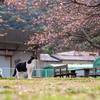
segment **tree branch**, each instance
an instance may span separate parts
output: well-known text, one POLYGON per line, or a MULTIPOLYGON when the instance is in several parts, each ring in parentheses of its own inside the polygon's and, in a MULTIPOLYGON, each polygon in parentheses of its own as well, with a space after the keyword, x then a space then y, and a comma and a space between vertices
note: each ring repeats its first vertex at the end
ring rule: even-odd
POLYGON ((86 39, 92 46, 98 48, 96 49, 100 49, 100 46, 95 44, 95 42, 94 44, 86 33, 84 29, 82 29, 83 32, 86 38, 86 39))
POLYGON ((0 0, 0 2, 4 5, 8 7, 8 5, 4 3, 4 0, 0 0))
POLYGON ((89 7, 96 7, 100 6, 100 1, 96 4, 92 5, 88 5, 84 3, 78 2, 76 0, 72 1, 74 0, 70 0, 71 2, 76 4, 83 5, 89 7))

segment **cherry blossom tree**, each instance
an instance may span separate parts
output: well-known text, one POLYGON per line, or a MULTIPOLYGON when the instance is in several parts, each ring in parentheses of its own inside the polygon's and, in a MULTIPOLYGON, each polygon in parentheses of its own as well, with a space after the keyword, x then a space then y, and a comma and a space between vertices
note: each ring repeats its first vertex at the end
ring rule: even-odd
MULTIPOLYGON (((28 0, 30 1, 26 0, 0 0, 1 4, 2 2, 4 6, 4 8, 7 7, 9 11, 7 12, 10 13, 10 9, 15 9, 19 11, 23 11, 22 10, 27 12, 31 9, 36 9, 37 11, 37 13, 40 9, 44 9, 47 11, 45 12, 41 12, 41 14, 39 14, 38 18, 33 18, 35 17, 31 14, 33 13, 28 13, 33 20, 33 25, 28 26, 31 27, 37 24, 41 24, 41 29, 39 32, 35 32, 34 35, 35 36, 30 36, 31 39, 32 40, 25 44, 38 44, 36 45, 38 48, 42 46, 43 45, 47 45, 47 44, 51 46, 55 49, 58 50, 62 48, 63 47, 67 48, 69 47, 76 48, 80 48, 81 50, 82 44, 84 44, 83 46, 87 45, 88 46, 94 46, 91 48, 95 48, 100 49, 100 44, 98 43, 100 35, 100 0, 28 0), (92 41, 94 40, 94 37, 96 41, 92 41)), ((35 47, 30 47, 30 49, 34 49, 36 47, 34 46, 35 47)), ((3 22, 2 18, 1 17, 0 22, 3 22)), ((36 31, 33 27, 32 31, 36 31)), ((20 21, 20 19, 16 20, 19 21, 20 21)))

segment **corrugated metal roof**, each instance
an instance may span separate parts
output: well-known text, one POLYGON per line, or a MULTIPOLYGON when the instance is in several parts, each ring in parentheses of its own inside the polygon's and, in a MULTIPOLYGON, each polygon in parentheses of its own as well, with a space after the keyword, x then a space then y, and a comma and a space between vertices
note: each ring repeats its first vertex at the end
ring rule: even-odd
POLYGON ((93 52, 95 51, 79 51, 71 50, 73 51, 68 51, 57 53, 55 54, 58 55, 62 55, 66 56, 64 55, 69 56, 67 55, 76 56, 85 56, 83 55, 91 56, 89 55, 94 56, 92 55, 98 56, 99 54, 99 52, 97 51, 93 52))
MULTIPOLYGON (((89 68, 93 68, 93 64, 68 64, 68 68, 69 70, 76 69, 89 68)), ((67 65, 65 64, 50 64, 46 66, 42 69, 53 69, 53 67, 62 66, 67 65)))
POLYGON ((73 56, 69 55, 71 56, 67 55, 69 56, 59 55, 51 55, 59 59, 64 60, 82 60, 89 61, 93 61, 97 58, 99 57, 96 56, 73 56))
POLYGON ((52 57, 48 54, 40 54, 40 60, 43 61, 61 61, 57 59, 52 57))
POLYGON ((76 69, 89 68, 93 68, 93 64, 68 64, 68 69, 71 70, 69 69, 73 70, 71 69, 76 69))
POLYGON ((0 34, 6 34, 4 36, 0 36, 0 42, 5 42, 10 43, 8 42, 17 43, 24 43, 28 41, 29 40, 31 39, 28 37, 34 35, 34 32, 30 31, 27 31, 23 32, 22 30, 8 29, 1 29, 0 27, 0 34))

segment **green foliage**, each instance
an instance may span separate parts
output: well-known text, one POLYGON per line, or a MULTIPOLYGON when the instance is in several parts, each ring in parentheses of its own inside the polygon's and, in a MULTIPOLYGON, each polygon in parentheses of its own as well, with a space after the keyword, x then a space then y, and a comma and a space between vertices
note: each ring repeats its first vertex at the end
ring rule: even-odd
POLYGON ((12 15, 5 12, 0 12, 0 13, 2 16, 3 20, 7 20, 8 21, 11 17, 12 15))
POLYGON ((1 24, 0 28, 8 28, 13 29, 11 28, 16 29, 23 29, 26 30, 24 29, 31 30, 34 28, 35 30, 39 30, 40 32, 41 28, 42 27, 43 27, 41 23, 33 25, 33 21, 34 21, 30 15, 30 14, 35 18, 37 19, 39 17, 37 16, 42 14, 42 12, 45 12, 45 9, 39 9, 38 12, 39 14, 37 14, 37 10, 36 10, 33 8, 29 10, 27 10, 29 12, 25 13, 27 12, 23 12, 26 10, 21 11, 16 10, 12 9, 10 9, 10 13, 6 13, 8 12, 5 10, 1 10, 0 12, 0 16, 2 16, 2 18, 4 21, 8 21, 9 22, 2 24, 1 22, 0 24, 1 24), (23 21, 18 22, 20 21, 17 21, 17 18, 19 18, 23 21), (5 26, 5 25, 9 25, 10 26, 5 26))
POLYGON ((2 90, 1 89, 0 94, 6 94, 13 93, 13 91, 11 90, 5 89, 7 90, 2 90))
POLYGON ((100 45, 100 36, 98 34, 96 38, 95 36, 92 40, 93 42, 99 45, 100 45))
POLYGON ((19 16, 12 16, 9 20, 10 24, 12 22, 16 22, 16 21, 18 17, 19 16))
POLYGON ((30 11, 29 9, 29 13, 33 13, 32 14, 36 13, 36 10, 35 9, 31 9, 30 11))
MULTIPOLYGON (((86 42, 79 43, 75 45, 79 47, 79 49, 84 50, 90 50, 94 49, 88 41, 84 41, 86 42)), ((100 45, 100 36, 99 35, 97 36, 92 38, 92 42, 98 45, 100 45)))
POLYGON ((46 54, 50 54, 49 55, 53 54, 53 51, 51 50, 46 50, 42 53, 46 54))
POLYGON ((43 52, 45 54, 49 54, 50 55, 54 53, 54 51, 52 47, 53 46, 47 45, 46 44, 45 49, 43 52))

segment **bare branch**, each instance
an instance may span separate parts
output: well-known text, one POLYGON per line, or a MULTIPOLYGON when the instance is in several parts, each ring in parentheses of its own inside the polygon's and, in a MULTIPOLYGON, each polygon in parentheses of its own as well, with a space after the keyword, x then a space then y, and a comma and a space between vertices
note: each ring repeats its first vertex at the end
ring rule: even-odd
POLYGON ((86 38, 86 39, 92 46, 98 48, 96 49, 100 49, 100 46, 95 44, 95 42, 94 44, 86 33, 84 29, 82 29, 83 32, 86 38))
POLYGON ((71 2, 76 4, 83 5, 89 7, 96 7, 100 6, 100 1, 96 4, 92 5, 88 5, 84 3, 78 2, 76 0, 72 1, 74 0, 70 0, 71 2))

